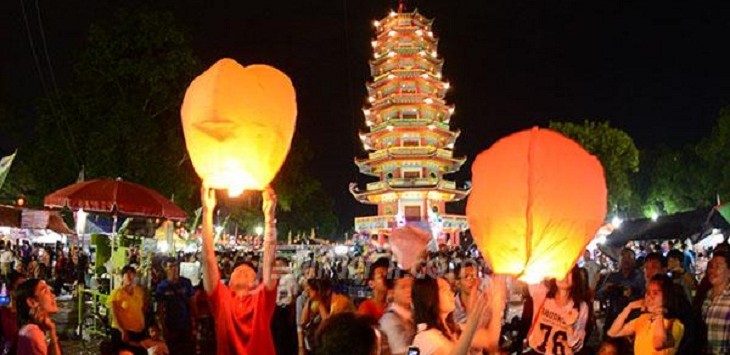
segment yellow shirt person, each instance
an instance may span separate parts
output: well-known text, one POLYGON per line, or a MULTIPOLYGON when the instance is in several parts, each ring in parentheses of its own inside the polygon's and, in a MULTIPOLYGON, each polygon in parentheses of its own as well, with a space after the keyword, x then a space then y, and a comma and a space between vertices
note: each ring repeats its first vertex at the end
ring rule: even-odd
POLYGON ((672 321, 671 335, 674 340, 674 346, 660 351, 654 349, 653 341, 654 327, 661 326, 658 321, 651 321, 652 315, 645 313, 636 319, 630 322, 629 326, 633 326, 636 335, 634 347, 635 355, 673 355, 676 353, 684 333, 684 325, 678 320, 672 320, 664 319, 663 327, 667 328, 672 321))
POLYGON ((135 273, 133 269, 123 273, 123 286, 113 290, 107 301, 107 305, 112 311, 112 327, 121 331, 131 331, 136 333, 140 333, 144 331, 145 327, 144 306, 145 308, 145 293, 143 289, 134 283, 135 273))

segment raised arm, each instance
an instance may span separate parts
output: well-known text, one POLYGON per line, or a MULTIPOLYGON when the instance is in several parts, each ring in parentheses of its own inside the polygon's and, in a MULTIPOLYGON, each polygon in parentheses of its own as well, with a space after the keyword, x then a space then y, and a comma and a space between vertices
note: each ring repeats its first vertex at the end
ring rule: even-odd
POLYGON ((466 325, 451 351, 448 355, 466 355, 471 346, 472 341, 476 333, 481 316, 487 306, 488 297, 485 292, 477 290, 478 294, 476 298, 472 297, 472 303, 471 312, 468 316, 466 325))
POLYGON ((271 187, 267 187, 262 193, 263 200, 263 204, 262 208, 264 216, 265 228, 264 232, 263 253, 263 279, 262 281, 268 290, 274 290, 277 285, 277 279, 272 277, 272 271, 276 253, 276 243, 277 237, 275 212, 277 201, 276 195, 274 191, 271 187))
POLYGON ((213 238, 214 234, 213 223, 213 215, 216 204, 215 190, 208 188, 205 184, 201 189, 201 200, 203 205, 202 216, 202 265, 203 285, 205 290, 208 294, 212 293, 217 285, 220 281, 220 275, 214 250, 213 238))
POLYGON ((614 321, 607 333, 608 336, 613 338, 629 336, 635 334, 634 322, 627 323, 626 321, 629 315, 632 310, 637 308, 641 308, 643 304, 643 300, 632 302, 624 308, 614 321))

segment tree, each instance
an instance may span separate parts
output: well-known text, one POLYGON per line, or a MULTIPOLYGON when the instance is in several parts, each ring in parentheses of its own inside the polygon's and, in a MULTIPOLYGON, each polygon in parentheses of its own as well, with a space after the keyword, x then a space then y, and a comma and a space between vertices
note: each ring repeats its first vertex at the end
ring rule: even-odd
POLYGON ((717 122, 709 138, 700 142, 696 148, 697 155, 705 165, 704 168, 709 176, 707 183, 708 193, 719 196, 726 201, 730 200, 730 105, 721 110, 717 122))
POLYGON ((551 122, 549 127, 560 132, 581 144, 584 148, 600 160, 604 168, 608 190, 609 212, 630 212, 636 208, 636 199, 632 191, 631 178, 639 169, 639 152, 634 143, 633 139, 625 132, 619 129, 611 127, 608 122, 602 122, 584 121, 583 125, 569 122, 551 122))
POLYGON ((151 187, 169 197, 174 195, 177 203, 189 209, 197 198, 196 178, 189 160, 185 159, 185 147, 179 117, 179 109, 185 89, 199 69, 191 48, 171 13, 152 9, 121 9, 110 19, 92 24, 89 30, 88 43, 74 63, 74 75, 69 86, 59 93, 43 98, 38 108, 38 123, 33 140, 19 150, 23 167, 16 170, 20 174, 31 174, 33 179, 17 177, 19 181, 34 180, 25 189, 32 202, 39 203, 45 194, 75 181, 80 170, 84 169, 86 177, 119 177, 151 187))
POLYGON ((673 149, 663 146, 650 150, 642 151, 641 177, 637 179, 637 190, 644 191, 642 198, 645 206, 644 215, 654 212, 662 214, 671 214, 708 205, 708 191, 709 177, 702 161, 697 154, 694 145, 688 145, 679 149, 673 149))
POLYGON ((645 190, 645 200, 648 208, 656 211, 669 214, 708 206, 716 203, 716 197, 730 196, 730 160, 730 108, 724 108, 720 113, 717 123, 709 137, 695 144, 688 144, 679 149, 671 149, 667 147, 662 147, 642 152, 642 158, 641 177, 638 183, 641 189, 645 190))

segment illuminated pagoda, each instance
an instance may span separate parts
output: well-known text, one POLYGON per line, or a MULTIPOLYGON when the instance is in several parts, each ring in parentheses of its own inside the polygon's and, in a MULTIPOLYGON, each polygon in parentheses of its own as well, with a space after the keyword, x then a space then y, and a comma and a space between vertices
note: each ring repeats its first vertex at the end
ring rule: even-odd
POLYGON ((458 171, 466 159, 453 157, 453 146, 460 132, 449 129, 455 106, 446 104, 445 96, 450 86, 442 77, 443 59, 439 58, 437 50, 438 41, 432 30, 432 21, 417 12, 405 12, 402 2, 398 12, 393 11, 386 17, 373 23, 376 31, 376 37, 372 42, 374 57, 369 61, 372 80, 367 85, 369 103, 363 110, 368 131, 358 134, 368 157, 354 160, 361 173, 376 177, 380 180, 369 184, 363 189, 352 183, 349 190, 360 203, 378 205, 377 216, 355 218, 355 231, 361 234, 378 235, 381 244, 392 229, 409 223, 430 231, 434 237, 455 244, 459 243, 459 234, 468 228, 465 216, 445 214, 445 203, 464 199, 470 193, 470 188, 458 188, 455 182, 445 179, 444 175, 458 171))

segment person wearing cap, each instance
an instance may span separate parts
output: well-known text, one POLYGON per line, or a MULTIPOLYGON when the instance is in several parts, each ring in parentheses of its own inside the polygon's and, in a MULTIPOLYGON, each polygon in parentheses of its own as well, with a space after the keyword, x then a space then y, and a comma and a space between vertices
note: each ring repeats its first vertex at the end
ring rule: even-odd
POLYGON ((194 290, 190 280, 180 276, 180 268, 178 262, 171 258, 166 262, 166 278, 157 285, 155 294, 159 305, 158 312, 161 320, 164 339, 168 342, 170 349, 173 354, 192 354, 195 349, 193 342, 193 332, 196 317, 194 297, 194 290))
POLYGON ((121 269, 122 277, 122 285, 112 291, 107 301, 108 306, 111 311, 112 328, 116 331, 112 337, 116 348, 119 350, 127 350, 135 354, 147 354, 147 350, 139 346, 139 342, 145 339, 145 311, 148 307, 147 300, 144 289, 136 284, 136 271, 134 267, 128 265, 121 269))

